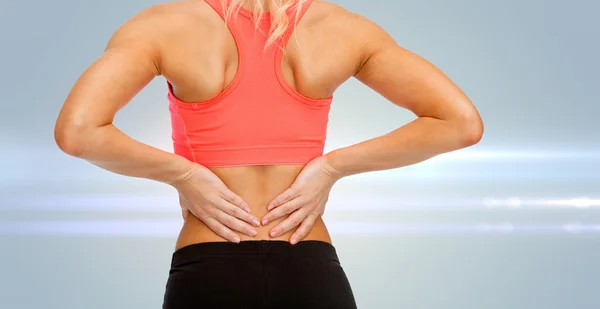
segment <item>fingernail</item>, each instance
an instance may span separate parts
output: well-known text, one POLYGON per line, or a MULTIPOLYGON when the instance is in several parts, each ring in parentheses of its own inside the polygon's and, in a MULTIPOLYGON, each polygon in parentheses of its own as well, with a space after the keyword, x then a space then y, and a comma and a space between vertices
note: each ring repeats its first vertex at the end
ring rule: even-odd
POLYGON ((272 205, 268 205, 267 209, 268 211, 272 210, 273 206, 272 205))
POLYGON ((257 235, 257 231, 253 230, 251 230, 250 233, 251 236, 256 236, 257 235))
POLYGON ((252 212, 250 211, 252 210, 248 207, 245 207, 244 210, 248 213, 252 212))
POLYGON ((292 245, 296 244, 297 240, 296 238, 292 238, 290 242, 291 242, 292 245))
POLYGON ((271 236, 272 237, 276 237, 278 233, 278 231, 276 230, 274 230, 270 232, 271 236))
POLYGON ((267 225, 269 221, 269 220, 265 218, 265 219, 262 220, 262 223, 263 225, 267 225))
POLYGON ((239 237, 234 237, 234 242, 236 243, 240 243, 240 241, 241 241, 239 237))
POLYGON ((252 222, 255 226, 260 226, 260 223, 258 219, 253 219, 252 222))

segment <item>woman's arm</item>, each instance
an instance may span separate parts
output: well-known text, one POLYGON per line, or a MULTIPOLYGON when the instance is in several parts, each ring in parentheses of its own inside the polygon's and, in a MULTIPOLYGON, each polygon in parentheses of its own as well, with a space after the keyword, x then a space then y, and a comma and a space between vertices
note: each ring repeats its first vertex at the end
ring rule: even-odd
POLYGON ((350 175, 371 171, 397 168, 417 163, 443 153, 461 149, 475 144, 481 139, 483 132, 483 124, 479 114, 469 99, 453 82, 431 63, 415 54, 400 47, 390 35, 370 21, 363 19, 358 36, 365 38, 363 46, 364 61, 362 66, 355 76, 359 80, 395 104, 413 112, 419 118, 385 135, 330 152, 326 156, 335 176, 339 178, 350 175))
POLYGON ((159 53, 160 27, 164 22, 157 13, 146 11, 124 24, 113 36, 109 42, 103 55, 90 66, 81 76, 72 89, 66 100, 57 120, 55 130, 55 140, 62 151, 73 156, 84 159, 102 168, 123 175, 150 179, 171 184, 185 179, 192 169, 193 164, 184 158, 141 143, 127 136, 113 125, 116 112, 123 107, 149 83, 156 76, 160 75, 159 62, 159 53))
POLYGON ((55 134, 56 142, 63 151, 73 156, 84 159, 104 169, 123 175, 150 179, 169 184, 178 190, 184 218, 189 211, 202 221, 217 234, 231 241, 239 243, 240 239, 234 230, 253 236, 257 234, 250 222, 259 220, 255 217, 249 214, 250 210, 247 204, 237 195, 227 188, 223 182, 207 168, 177 155, 160 150, 132 139, 114 126, 113 121, 117 111, 123 107, 155 77, 160 74, 160 43, 166 40, 171 24, 176 24, 164 16, 165 12, 159 8, 158 10, 149 9, 129 21, 116 32, 110 41, 103 55, 85 71, 76 83, 67 98, 56 123, 55 134))
POLYGON ((298 227, 290 239, 291 243, 296 243, 305 237, 312 227, 316 219, 322 215, 332 186, 342 177, 365 172, 397 168, 417 163, 437 155, 473 145, 481 139, 483 132, 483 124, 478 112, 464 93, 446 76, 437 68, 424 59, 400 47, 389 34, 372 22, 360 16, 355 16, 355 20, 346 24, 352 31, 352 38, 358 41, 362 54, 361 66, 355 77, 398 106, 408 109, 417 115, 417 119, 385 135, 350 146, 335 150, 313 160, 304 168, 290 187, 272 200, 268 206, 269 212, 261 220, 269 222, 289 214, 289 216, 270 231, 271 237, 276 237, 292 229, 298 227))

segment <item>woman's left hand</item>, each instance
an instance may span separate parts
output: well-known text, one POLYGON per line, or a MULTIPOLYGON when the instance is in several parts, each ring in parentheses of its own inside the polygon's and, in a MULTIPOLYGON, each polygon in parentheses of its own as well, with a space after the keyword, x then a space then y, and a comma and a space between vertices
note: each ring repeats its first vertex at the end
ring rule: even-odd
POLYGON ((289 215, 286 219, 273 228, 269 233, 271 237, 277 237, 286 233, 299 225, 299 226, 290 239, 291 244, 295 244, 308 235, 317 218, 323 215, 326 202, 328 200, 330 191, 335 182, 340 178, 339 174, 330 166, 325 156, 320 156, 309 162, 303 169, 289 188, 280 194, 268 204, 268 212, 261 220, 262 224, 265 225, 279 218, 289 215))

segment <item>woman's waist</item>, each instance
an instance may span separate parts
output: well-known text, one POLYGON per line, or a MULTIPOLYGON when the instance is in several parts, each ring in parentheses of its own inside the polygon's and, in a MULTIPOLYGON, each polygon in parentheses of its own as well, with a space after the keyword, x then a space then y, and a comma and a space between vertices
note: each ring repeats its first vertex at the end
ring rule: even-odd
MULTIPOLYGON (((227 240, 214 232, 203 222, 196 217, 190 214, 184 223, 177 240, 176 249, 182 248, 186 246, 198 243, 215 242, 226 242, 227 240)), ((253 229, 258 233, 253 237, 240 232, 233 231, 240 236, 241 241, 262 240, 276 240, 289 241, 296 228, 293 229, 277 237, 271 237, 268 232, 287 218, 287 216, 273 221, 266 225, 262 225, 253 229)), ((315 222, 308 234, 303 240, 315 240, 332 243, 328 230, 321 216, 315 222)), ((256 216, 260 219, 262 216, 256 216)))
POLYGON ((304 167, 304 165, 256 165, 252 166, 219 167, 209 168, 213 173, 221 179, 228 189, 243 199, 250 208, 255 216, 263 216, 266 212, 268 203, 291 186, 298 175, 304 167))
MULTIPOLYGON (((231 191, 243 199, 250 209, 250 214, 260 220, 268 213, 267 207, 270 202, 292 185, 296 177, 303 169, 305 165, 263 165, 261 166, 248 166, 230 167, 210 168, 223 182, 231 191)), ((209 228, 204 222, 190 214, 183 227, 177 244, 177 248, 194 243, 205 242, 227 241, 209 228)), ((252 226, 257 233, 253 238, 241 232, 234 231, 240 236, 241 240, 282 240, 289 241, 295 229, 277 237, 270 237, 269 232, 288 217, 284 216, 266 224, 268 225, 252 226)), ((303 239, 331 242, 328 232, 322 219, 318 218, 308 235, 303 239)))

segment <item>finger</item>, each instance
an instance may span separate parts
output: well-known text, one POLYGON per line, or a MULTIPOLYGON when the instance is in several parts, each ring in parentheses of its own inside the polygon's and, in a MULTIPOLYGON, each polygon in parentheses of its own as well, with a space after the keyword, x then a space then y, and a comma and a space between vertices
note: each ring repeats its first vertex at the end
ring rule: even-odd
POLYGON ((238 195, 229 190, 226 190, 226 191, 222 193, 221 197, 230 203, 240 208, 249 213, 251 211, 247 203, 238 195))
POLYGON ((268 204, 267 209, 269 211, 270 211, 274 208, 286 203, 299 196, 299 194, 295 188, 294 187, 290 187, 283 192, 278 195, 268 204))
POLYGON ((249 224, 219 209, 215 213, 214 218, 218 220, 222 224, 231 229, 245 234, 253 237, 257 235, 257 231, 249 224))
POLYGON ((218 209, 230 215, 231 216, 252 224, 257 227, 260 226, 260 222, 258 218, 244 211, 235 205, 234 205, 224 200, 222 202, 217 204, 217 209, 218 209))
POLYGON ((309 214, 301 223, 297 230, 293 234, 290 239, 290 243, 293 245, 297 243, 306 237, 312 228, 318 217, 318 215, 316 214, 309 214))
POLYGON ((262 219, 262 224, 265 225, 277 219, 288 215, 300 208, 302 204, 299 199, 294 199, 280 206, 275 208, 266 214, 262 219))
POLYGON ((203 221, 210 229, 218 235, 229 241, 236 243, 239 243, 241 240, 239 236, 230 229, 213 217, 207 217, 203 219, 203 221))
POLYGON ((300 224, 306 217, 306 211, 296 211, 270 231, 270 237, 277 237, 286 233, 294 228, 300 224))

